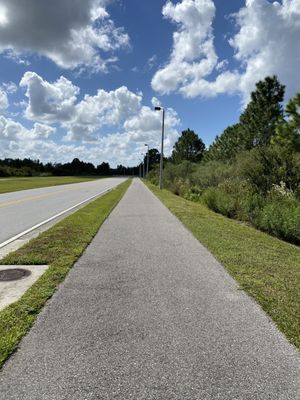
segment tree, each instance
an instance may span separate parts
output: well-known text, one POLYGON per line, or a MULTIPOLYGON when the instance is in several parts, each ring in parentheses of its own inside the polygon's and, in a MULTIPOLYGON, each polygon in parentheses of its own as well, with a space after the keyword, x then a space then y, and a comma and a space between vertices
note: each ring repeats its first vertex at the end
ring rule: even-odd
POLYGON ((175 144, 173 148, 172 159, 175 163, 179 163, 186 160, 193 162, 198 162, 202 159, 205 149, 205 145, 203 142, 193 130, 188 129, 183 131, 181 135, 175 144))
POLYGON ((97 166, 97 174, 103 176, 109 176, 110 174, 110 166, 108 162, 102 162, 101 164, 97 166))
POLYGON ((272 136, 274 135, 277 124, 283 119, 283 109, 281 103, 284 98, 285 86, 279 82, 276 76, 266 77, 263 81, 259 81, 256 85, 256 90, 251 93, 251 100, 242 114, 240 118, 240 124, 242 129, 244 145, 244 149, 248 150, 256 146, 266 146, 270 144, 272 136))
POLYGON ((282 123, 277 126, 276 133, 272 140, 272 144, 277 145, 290 151, 300 151, 300 92, 295 97, 290 100, 286 108, 286 113, 289 120, 283 120, 282 123))
MULTIPOLYGON (((155 165, 156 163, 157 165, 160 161, 160 154, 158 150, 154 148, 153 149, 149 149, 149 171, 151 171, 155 165)), ((145 155, 144 159, 145 167, 147 164, 148 160, 147 155, 145 155)))
POLYGON ((214 141, 207 151, 204 156, 205 161, 215 160, 226 161, 231 160, 235 157, 237 153, 244 150, 244 146, 240 124, 234 124, 234 125, 227 127, 221 135, 216 137, 214 141))

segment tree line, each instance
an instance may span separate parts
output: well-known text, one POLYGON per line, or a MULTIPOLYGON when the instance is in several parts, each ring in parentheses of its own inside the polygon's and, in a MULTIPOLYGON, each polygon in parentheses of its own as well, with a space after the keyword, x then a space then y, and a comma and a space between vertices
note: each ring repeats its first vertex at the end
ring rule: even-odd
MULTIPOLYGON (((285 87, 276 76, 270 76, 257 83, 249 102, 241 114, 238 123, 227 127, 207 149, 201 138, 192 130, 188 129, 183 132, 174 146, 171 157, 167 160, 164 171, 164 185, 175 193, 188 199, 205 203, 209 208, 226 216, 247 222, 262 230, 294 243, 300 243, 300 94, 296 94, 283 108, 285 87)), ((158 170, 148 174, 153 183, 158 182, 158 170)))
POLYGON ((101 176, 124 175, 138 174, 138 168, 134 168, 126 167, 120 164, 115 168, 110 167, 109 162, 103 162, 95 167, 92 163, 81 161, 77 158, 74 158, 72 162, 64 163, 43 163, 38 160, 32 160, 28 158, 22 159, 15 159, 7 158, 0 161, 0 177, 17 176, 23 177, 36 176, 46 176, 50 175, 59 176, 101 176))

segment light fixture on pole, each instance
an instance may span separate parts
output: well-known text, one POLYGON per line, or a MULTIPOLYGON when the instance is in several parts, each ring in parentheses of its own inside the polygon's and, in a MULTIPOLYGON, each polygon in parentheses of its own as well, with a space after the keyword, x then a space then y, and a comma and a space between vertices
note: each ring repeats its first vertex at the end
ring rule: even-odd
POLYGON ((146 174, 148 177, 149 171, 149 145, 147 144, 144 145, 147 146, 147 150, 148 148, 147 153, 147 165, 146 174))
POLYGON ((162 131, 161 144, 160 163, 160 173, 159 184, 159 188, 162 189, 163 187, 163 154, 164 138, 164 134, 165 116, 165 109, 162 107, 157 107, 159 106, 155 107, 155 111, 161 111, 162 109, 162 131))

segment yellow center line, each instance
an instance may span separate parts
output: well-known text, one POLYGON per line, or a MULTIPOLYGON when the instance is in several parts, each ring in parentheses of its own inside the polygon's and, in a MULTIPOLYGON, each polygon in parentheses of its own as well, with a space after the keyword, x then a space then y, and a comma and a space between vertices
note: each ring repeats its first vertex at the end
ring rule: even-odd
POLYGON ((9 206, 26 202, 40 199, 50 197, 57 194, 64 193, 69 191, 73 191, 79 189, 77 188, 68 188, 70 189, 65 189, 63 190, 45 194, 42 194, 34 196, 30 196, 19 199, 14 200, 6 202, 0 203, 0 207, 5 207, 9 206))

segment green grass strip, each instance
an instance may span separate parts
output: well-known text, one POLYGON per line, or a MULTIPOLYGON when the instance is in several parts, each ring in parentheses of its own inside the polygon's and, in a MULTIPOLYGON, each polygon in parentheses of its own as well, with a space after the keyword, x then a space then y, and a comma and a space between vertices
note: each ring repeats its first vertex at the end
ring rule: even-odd
POLYGON ((239 285, 259 303, 263 309, 275 322, 279 328, 296 347, 300 348, 300 248, 282 241, 245 225, 210 211, 204 205, 186 200, 165 190, 160 191, 156 186, 146 183, 152 191, 169 209, 217 259, 229 272, 235 278, 239 285))
POLYGON ((23 177, 1 178, 0 181, 0 194, 17 191, 44 187, 75 183, 91 181, 100 178, 98 177, 68 177, 23 177))
POLYGON ((0 367, 14 350, 20 340, 30 328, 44 304, 51 297, 70 269, 96 234, 102 224, 123 196, 132 181, 128 180, 116 188, 87 205, 75 213, 69 216, 19 249, 0 260, 0 264, 30 264, 48 264, 49 268, 42 276, 23 296, 20 300, 4 309, 0 313, 0 367))

